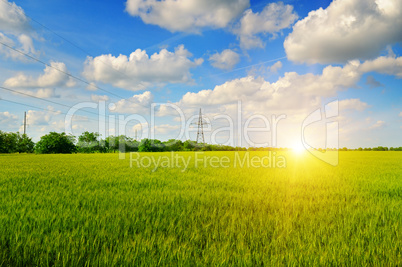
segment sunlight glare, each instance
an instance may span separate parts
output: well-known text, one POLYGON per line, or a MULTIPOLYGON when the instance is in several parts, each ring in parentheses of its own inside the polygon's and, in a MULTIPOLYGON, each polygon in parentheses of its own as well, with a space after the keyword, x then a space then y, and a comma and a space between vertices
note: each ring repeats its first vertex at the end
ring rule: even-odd
POLYGON ((303 153, 305 149, 303 145, 300 143, 295 143, 292 147, 292 149, 294 153, 299 154, 303 153))

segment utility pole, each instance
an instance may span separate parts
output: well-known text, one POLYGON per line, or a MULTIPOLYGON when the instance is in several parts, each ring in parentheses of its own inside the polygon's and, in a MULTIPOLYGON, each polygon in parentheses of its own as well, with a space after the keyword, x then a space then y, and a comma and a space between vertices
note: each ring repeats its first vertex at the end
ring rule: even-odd
POLYGON ((26 112, 24 112, 24 135, 26 135, 26 112))
POLYGON ((202 116, 201 108, 200 107, 198 122, 196 123, 191 124, 193 125, 197 125, 198 127, 196 143, 205 143, 204 134, 203 128, 209 123, 203 121, 202 116))
POLYGON ((135 141, 137 141, 137 130, 135 130, 135 141))

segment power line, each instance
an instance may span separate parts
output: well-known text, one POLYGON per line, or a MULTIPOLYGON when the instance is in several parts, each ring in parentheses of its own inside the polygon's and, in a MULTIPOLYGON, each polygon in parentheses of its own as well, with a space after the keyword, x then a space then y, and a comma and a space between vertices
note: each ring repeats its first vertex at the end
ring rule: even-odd
POLYGON ((102 88, 98 87, 98 86, 87 81, 71 74, 53 66, 47 63, 22 51, 12 47, 0 41, 0 45, 1 44, 6 47, 29 58, 42 64, 46 66, 56 70, 68 76, 86 84, 92 87, 94 87, 102 91, 106 92, 115 96, 121 99, 124 99, 124 97, 118 95, 102 88))
POLYGON ((10 100, 6 100, 6 99, 0 97, 0 101, 3 101, 15 104, 21 105, 32 108, 42 110, 49 112, 60 114, 64 114, 67 115, 67 113, 63 113, 59 111, 56 111, 42 108, 34 106, 27 104, 22 103, 10 100))
MULTIPOLYGON (((61 35, 57 33, 48 27, 31 17, 24 12, 24 15, 39 25, 55 35, 73 46, 87 55, 92 56, 90 57, 94 58, 96 57, 89 52, 74 43, 61 35)), ((87 84, 93 87, 110 94, 120 99, 124 99, 130 102, 137 104, 146 108, 148 108, 147 107, 141 104, 134 102, 129 99, 116 94, 109 91, 101 88, 82 79, 68 73, 61 71, 63 73, 78 80, 87 84)), ((117 72, 128 78, 130 78, 127 74, 117 69, 113 66, 110 64, 108 64, 98 58, 99 61, 105 65, 109 67, 116 72, 117 72)), ((47 65, 45 66, 53 67, 43 62, 39 61, 35 58, 31 56, 27 55, 28 57, 41 63, 47 65)), ((16 7, 12 5, 6 0, 1 0, 4 2, 8 4, 11 8, 15 8, 16 7)), ((14 50, 15 51, 24 55, 25 53, 16 49, 9 47, 9 48, 14 50)), ((22 16, 18 11, 17 13, 18 15, 22 17, 22 16)), ((157 94, 159 93, 155 92, 155 91, 152 93, 157 94)), ((59 71, 61 70, 56 69, 59 71)), ((162 96, 162 94, 159 94, 160 95, 162 96)))
MULTIPOLYGON (((24 15, 39 25, 55 35, 61 39, 65 41, 74 47, 81 51, 85 54, 90 56, 94 58, 95 56, 90 53, 77 45, 71 41, 62 36, 43 24, 31 17, 24 12, 24 15)), ((99 61, 108 66, 115 71, 120 73, 127 77, 128 77, 126 74, 115 68, 111 65, 106 63, 101 60, 99 60, 99 61)), ((11 8, 16 8, 12 5, 7 0, 3 0, 3 2, 7 3, 11 8)), ((18 11, 17 13, 18 15, 22 17, 22 16, 18 11)))
MULTIPOLYGON (((26 96, 37 99, 48 102, 50 103, 59 105, 65 107, 70 108, 72 107, 61 103, 60 103, 50 100, 39 97, 32 95, 17 91, 12 89, 6 88, 2 86, 0 86, 0 89, 6 90, 12 92, 26 96)), ((92 112, 84 110, 82 110, 82 112, 91 113, 89 114, 99 115, 99 114, 92 112)))
MULTIPOLYGON (((100 90, 116 97, 146 108, 150 108, 149 107, 137 102, 132 101, 130 98, 126 98, 107 90, 100 87, 95 84, 91 83, 86 80, 76 76, 68 72, 64 71, 45 62, 20 50, 19 50, 0 41, 0 44, 12 50, 29 58, 46 66, 62 73, 67 76, 77 80, 90 86, 100 90)), ((89 56, 94 57, 92 54, 74 43, 51 29, 28 15, 24 13, 24 15, 45 29, 71 45, 84 53, 89 56)), ((210 75, 209 76, 213 76, 222 75, 240 70, 278 60, 286 58, 286 56, 270 60, 255 64, 243 67, 237 68, 227 72, 210 75)), ((18 93, 24 95, 35 98, 55 104, 66 107, 71 108, 68 106, 63 104, 26 94, 13 90, 4 88, 0 86, 0 88, 18 93)), ((111 65, 99 60, 103 64, 108 66, 117 72, 129 78, 129 77, 126 73, 122 72, 111 65)), ((16 8, 6 0, 1 0, 8 4, 12 8, 16 8)), ((97 115, 99 114, 84 110, 82 111, 85 112, 97 115)), ((22 16, 19 12, 18 15, 22 16)), ((155 90, 153 93, 156 94, 155 90)))
POLYGON ((0 45, 1 44, 10 49, 28 57, 29 58, 42 64, 46 66, 54 69, 66 75, 82 82, 88 85, 96 88, 100 90, 115 96, 119 98, 119 100, 124 100, 138 105, 146 108, 150 108, 149 107, 142 104, 141 103, 130 100, 130 98, 125 98, 109 91, 99 87, 99 86, 90 83, 85 80, 84 80, 69 73, 59 69, 40 60, 30 55, 10 46, 0 41, 0 45))
MULTIPOLYGON (((57 115, 63 114, 64 115, 68 115, 70 114, 59 111, 56 111, 48 109, 42 108, 35 106, 19 102, 5 99, 1 97, 0 96, 0 101, 8 102, 11 103, 28 107, 39 110, 43 110, 43 111, 55 113, 57 115)), ((89 117, 86 117, 86 119, 91 120, 96 122, 100 122, 99 121, 98 119, 94 119, 89 117)), ((122 125, 129 126, 128 123, 126 124, 119 123, 119 125, 122 125)), ((94 113, 94 114, 99 115, 101 114, 94 113)), ((102 116, 106 118, 108 117, 106 116, 102 116)), ((84 111, 86 110, 82 110, 80 111, 84 111)), ((75 113, 74 115, 76 115, 75 113)))
MULTIPOLYGON (((58 105, 68 108, 70 108, 72 107, 61 103, 60 103, 50 100, 39 97, 29 94, 25 93, 15 90, 1 86, 0 85, 0 89, 8 91, 22 95, 33 98, 38 99, 42 101, 43 101, 58 105)), ((97 113, 85 110, 80 110, 83 112, 90 113, 88 114, 98 115, 106 118, 108 117, 97 113)), ((186 115, 190 113, 184 113, 186 115)), ((194 116, 196 115, 192 115, 190 116, 194 116)))
MULTIPOLYGON (((139 105, 145 107, 147 107, 139 103, 134 102, 129 99, 116 94, 102 88, 85 80, 66 72, 52 66, 30 55, 12 47, 2 42, 0 42, 3 45, 14 51, 26 56, 33 60, 52 68, 68 76, 78 80, 88 85, 110 94, 121 99, 124 99, 128 101, 139 105)), ((95 56, 66 38, 59 34, 54 31, 48 27, 36 20, 25 13, 24 15, 39 25, 55 35, 73 46, 84 53, 94 58, 95 56)), ((208 76, 210 77, 227 74, 233 72, 251 67, 260 65, 282 59, 287 58, 286 56, 275 59, 269 60, 251 65, 238 68, 232 70, 227 72, 210 75, 208 76)), ((130 77, 126 73, 122 72, 111 65, 106 63, 101 60, 98 60, 103 64, 108 66, 117 72, 123 75, 128 78, 130 77)), ((16 8, 12 5, 6 0, 1 0, 10 6, 12 8, 16 8)), ((19 12, 18 15, 22 16, 19 12)), ((157 94, 155 91, 152 93, 157 94)))
MULTIPOLYGON (((45 25, 36 20, 25 13, 24 15, 39 25, 63 40, 70 44, 74 47, 86 54, 94 58, 96 57, 86 50, 82 48, 66 38, 59 34, 54 31, 45 25)), ((284 57, 277 58, 254 64, 238 68, 226 72, 209 75, 208 77, 218 76, 234 72, 252 67, 279 60, 287 58, 286 56, 282 56, 284 57)), ((111 94, 122 99, 126 99, 126 98, 118 95, 106 90, 101 88, 86 81, 70 74, 65 73, 65 74, 75 78, 91 86, 103 91, 111 94)), ((126 73, 122 72, 111 65, 106 63, 99 59, 100 62, 128 78, 130 78, 126 73)), ((6 0, 1 0, 8 4, 12 8, 16 8, 12 5, 6 0)), ((172 37, 168 39, 174 39, 177 37, 172 37)), ((18 50, 12 49, 15 51, 21 53, 21 51, 16 51, 18 50)), ((18 15, 22 16, 19 12, 18 15)), ((157 94, 155 91, 152 93, 157 94)), ((43 64, 47 64, 42 62, 41 62, 43 64)))

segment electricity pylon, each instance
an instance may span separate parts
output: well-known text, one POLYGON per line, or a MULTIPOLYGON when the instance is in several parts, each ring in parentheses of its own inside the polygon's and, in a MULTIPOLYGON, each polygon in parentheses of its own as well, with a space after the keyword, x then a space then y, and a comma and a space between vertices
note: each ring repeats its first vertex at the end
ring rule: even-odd
POLYGON ((202 118, 202 114, 201 109, 200 107, 198 122, 196 123, 191 124, 194 125, 198 126, 197 136, 196 143, 200 143, 204 144, 205 142, 204 133, 203 128, 209 123, 205 122, 202 118))

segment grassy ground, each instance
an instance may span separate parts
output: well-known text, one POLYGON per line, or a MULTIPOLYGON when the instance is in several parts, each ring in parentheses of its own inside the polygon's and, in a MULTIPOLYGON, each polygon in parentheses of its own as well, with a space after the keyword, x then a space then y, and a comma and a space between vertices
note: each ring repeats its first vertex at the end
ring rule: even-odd
MULTIPOLYGON (((119 160, 117 154, 69 155, 0 155, 0 265, 58 265, 62 266, 119 264, 168 265, 296 265, 386 265, 391 266, 402 265, 402 152, 340 152, 340 165, 333 167, 308 155, 281 154, 286 158, 286 168, 261 168, 233 167, 234 153, 210 152, 202 156, 229 157, 231 166, 227 168, 195 167, 194 153, 179 153, 178 155, 193 159, 184 173, 181 168, 137 168, 135 163, 130 169, 130 159, 119 160)), ((169 153, 153 153, 139 156, 170 157, 169 153)), ((268 152, 259 152, 251 155, 264 156, 268 152)))

